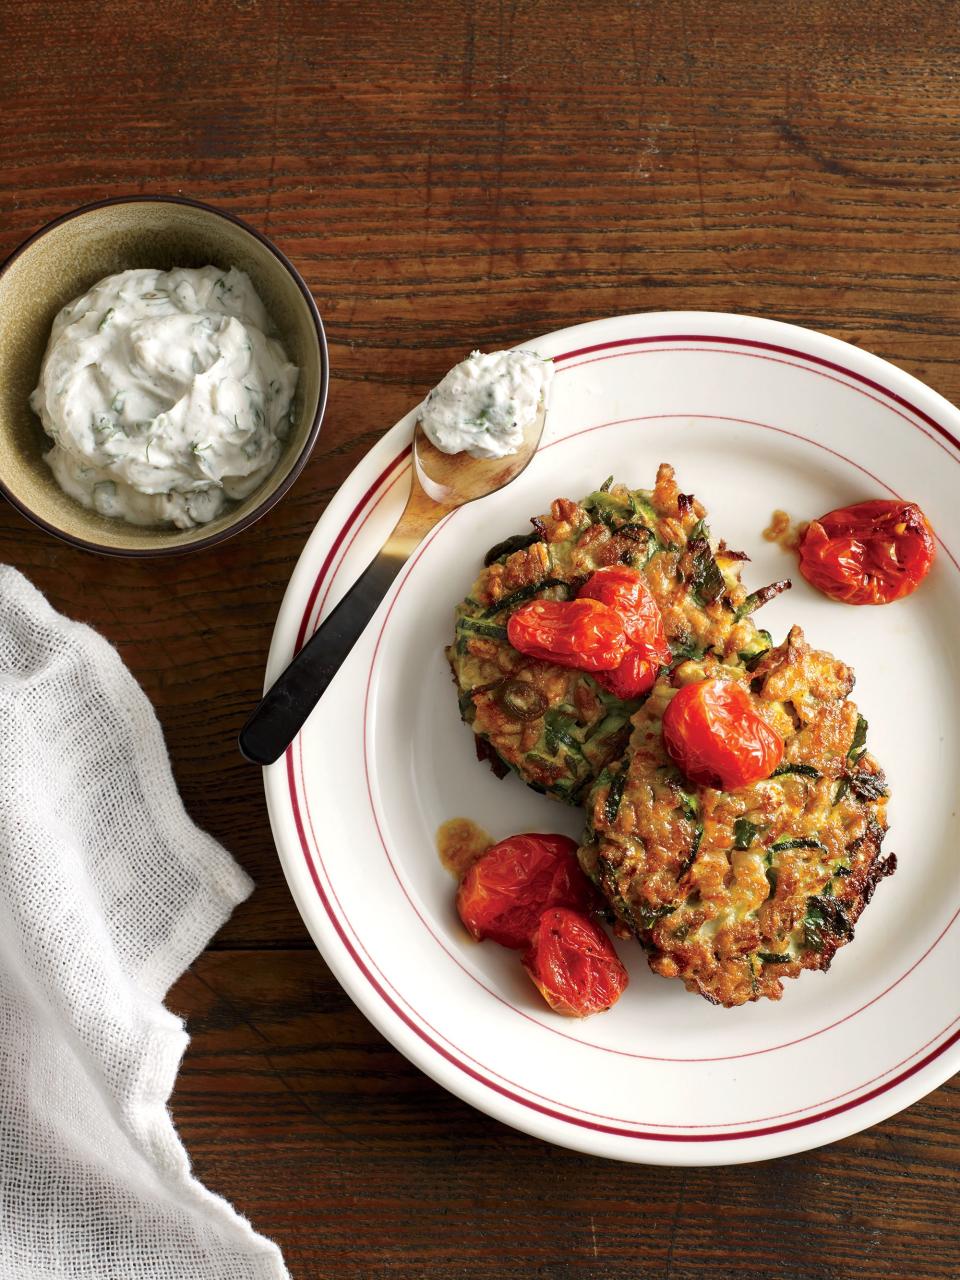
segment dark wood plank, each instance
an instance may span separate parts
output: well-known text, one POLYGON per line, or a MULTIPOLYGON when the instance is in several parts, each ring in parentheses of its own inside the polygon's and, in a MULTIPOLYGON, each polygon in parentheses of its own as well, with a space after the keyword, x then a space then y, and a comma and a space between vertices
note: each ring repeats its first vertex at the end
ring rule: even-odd
POLYGON ((268 958, 249 953, 207 953, 172 991, 170 1006, 187 1017, 194 1036, 175 1095, 175 1116, 201 1176, 281 1241, 295 1276, 485 1277, 524 1276, 727 1280, 732 1274, 800 1280, 886 1276, 953 1280, 960 1248, 955 1202, 960 1165, 960 1088, 954 1080, 906 1114, 822 1151, 734 1168, 676 1170, 617 1164, 550 1147, 479 1114, 435 1085, 386 1044, 359 1014, 315 953, 280 951, 268 958))
POLYGON ((956 7, 944 0, 677 3, 545 0, 429 4, 422 0, 171 0, 156 6, 0 0, 4 71, 0 157, 0 256, 44 221, 86 200, 132 192, 181 192, 224 205, 270 234, 304 272, 328 324, 334 374, 327 417, 315 455, 290 495, 251 532, 213 552, 164 564, 112 564, 56 544, 8 509, 0 509, 0 555, 26 571, 60 608, 97 626, 118 646, 158 709, 188 808, 256 876, 258 888, 172 997, 195 1031, 174 1106, 199 1172, 285 1245, 295 1275, 717 1277, 955 1276, 960 1262, 955 1206, 960 1140, 956 1083, 864 1136, 787 1161, 719 1172, 630 1169, 551 1149, 473 1113, 409 1067, 367 1027, 315 956, 277 868, 258 776, 237 758, 232 740, 259 688, 274 618, 295 559, 324 504, 379 435, 471 346, 496 347, 595 316, 662 308, 748 311, 820 328, 879 352, 959 400, 960 268, 956 208, 960 179, 960 56, 955 43, 956 7))

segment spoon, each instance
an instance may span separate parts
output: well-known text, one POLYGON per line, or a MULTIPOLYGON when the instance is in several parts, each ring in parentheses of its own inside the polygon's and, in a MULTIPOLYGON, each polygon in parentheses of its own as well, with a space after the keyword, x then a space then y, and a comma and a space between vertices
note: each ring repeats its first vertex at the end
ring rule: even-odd
POLYGON ((248 760, 263 765, 273 764, 290 745, 360 637, 405 562, 427 534, 444 516, 461 506, 498 491, 517 477, 529 464, 541 439, 546 413, 543 402, 524 434, 523 442, 515 453, 499 459, 476 459, 464 453, 453 455, 437 450, 417 421, 414 433, 410 496, 400 519, 381 550, 266 693, 239 733, 239 750, 248 760))

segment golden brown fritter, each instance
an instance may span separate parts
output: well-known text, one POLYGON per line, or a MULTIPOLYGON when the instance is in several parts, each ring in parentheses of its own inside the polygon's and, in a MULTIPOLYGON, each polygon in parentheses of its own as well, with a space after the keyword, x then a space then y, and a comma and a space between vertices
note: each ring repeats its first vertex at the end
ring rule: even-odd
POLYGON ((605 895, 622 928, 637 935, 649 953, 650 967, 661 976, 682 978, 687 988, 718 1004, 733 1006, 764 997, 779 999, 784 977, 795 977, 804 969, 827 969, 837 948, 849 940, 878 880, 896 869, 894 855, 881 859, 887 790, 883 772, 865 748, 866 723, 847 697, 854 683, 853 671, 827 653, 810 649, 796 626, 782 645, 751 659, 722 662, 714 655, 683 662, 659 680, 646 703, 632 716, 633 732, 625 756, 602 773, 588 800, 588 828, 580 853, 581 864, 605 895), (677 687, 713 676, 743 683, 757 711, 785 740, 784 760, 771 778, 730 792, 689 784, 668 757, 662 743, 662 716, 677 687))
POLYGON ((771 644, 767 633, 758 631, 749 614, 789 583, 779 583, 748 596, 739 578, 743 556, 710 542, 703 505, 679 491, 672 467, 662 464, 653 491, 631 490, 622 485, 602 488, 579 502, 557 498, 548 514, 533 518, 534 532, 501 543, 487 555, 485 568, 456 612, 456 638, 447 653, 459 689, 461 714, 477 736, 478 753, 515 770, 530 785, 577 804, 605 766, 621 754, 629 734, 629 718, 640 702, 623 702, 601 688, 588 674, 525 657, 507 643, 506 626, 511 611, 532 598, 571 599, 594 570, 618 562, 641 569, 662 613, 676 661, 710 651, 726 662, 755 655, 771 644))

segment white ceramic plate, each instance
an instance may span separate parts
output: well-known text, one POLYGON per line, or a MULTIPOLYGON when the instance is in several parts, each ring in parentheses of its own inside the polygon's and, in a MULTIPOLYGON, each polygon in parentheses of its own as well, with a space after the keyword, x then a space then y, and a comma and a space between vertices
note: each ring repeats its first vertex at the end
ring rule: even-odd
MULTIPOLYGON (((540 1138, 603 1156, 662 1164, 719 1164, 771 1158, 832 1141, 880 1121, 922 1097, 960 1067, 960 877, 957 836, 960 591, 960 412, 902 370, 818 333, 755 318, 699 313, 659 313, 595 321, 527 344, 558 362, 547 435, 538 458, 510 488, 448 517, 421 548, 290 752, 264 775, 273 830, 290 887, 318 947, 352 998, 386 1037, 433 1078, 478 1108, 540 1138), (812 640, 856 666, 858 704, 870 723, 870 746, 887 770, 892 790, 886 848, 899 854, 899 872, 881 884, 852 945, 839 951, 830 972, 788 981, 782 1001, 722 1010, 651 974, 638 945, 621 944, 631 984, 614 1010, 578 1023, 549 1013, 511 952, 467 941, 454 912, 454 883, 438 862, 434 840, 439 823, 455 815, 473 818, 498 838, 523 830, 579 831, 580 814, 528 790, 513 776, 501 782, 475 760, 472 733, 462 725, 444 656, 455 603, 465 594, 489 545, 518 530, 557 495, 583 496, 611 474, 635 487, 651 487, 660 460, 674 464, 681 486, 705 501, 714 533, 753 556, 744 577, 752 587, 791 574, 795 588, 762 610, 762 623, 779 639, 796 620, 812 640), (881 609, 834 605, 807 586, 786 554, 760 537, 775 506, 801 519, 850 502, 894 493, 920 502, 940 536, 940 555, 917 595, 881 609)), ((401 511, 408 485, 412 412, 375 447, 332 501, 304 550, 281 608, 269 661, 268 683, 376 552, 401 511)))

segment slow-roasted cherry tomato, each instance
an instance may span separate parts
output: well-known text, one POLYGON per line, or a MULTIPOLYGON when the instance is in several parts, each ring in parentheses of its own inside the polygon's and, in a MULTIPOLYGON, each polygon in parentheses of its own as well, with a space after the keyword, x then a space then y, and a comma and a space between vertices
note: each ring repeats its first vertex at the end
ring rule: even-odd
POLYGON ((586 671, 610 670, 618 666, 627 649, 627 640, 623 623, 618 613, 601 602, 590 599, 563 601, 536 599, 519 606, 509 618, 507 632, 510 644, 521 653, 559 665, 586 671))
POLYGON ((523 958, 524 967, 546 1001, 555 1012, 568 1016, 581 1017, 607 1009, 615 1003, 627 985, 628 976, 609 939, 599 926, 582 914, 568 908, 549 908, 540 915, 523 958))
POLYGON ((613 670, 592 673, 596 682, 615 696, 623 700, 635 699, 650 691, 656 681, 660 663, 647 657, 642 649, 631 647, 619 665, 613 670))
POLYGON ((614 695, 625 700, 637 698, 650 690, 655 682, 659 667, 670 662, 672 656, 659 608, 641 574, 628 566, 616 564, 604 567, 593 573, 578 594, 578 598, 596 599, 616 610, 623 622, 630 648, 618 667, 609 672, 597 673, 597 682, 614 695))
POLYGON ((648 658, 664 663, 670 662, 671 652, 664 629, 660 610, 643 577, 638 571, 625 565, 614 564, 600 569, 593 573, 578 593, 578 598, 589 598, 598 600, 612 608, 621 616, 629 645, 646 651, 648 658))
POLYGON ((749 694, 742 685, 714 678, 681 687, 665 709, 662 723, 664 744, 668 754, 691 782, 723 790, 733 790, 767 778, 782 761, 784 747, 782 739, 754 710, 749 694))
POLYGON ((487 938, 514 949, 526 947, 540 914, 548 907, 561 905, 588 910, 595 904, 595 891, 580 868, 576 855, 576 842, 562 835, 530 833, 512 836, 494 845, 472 864, 461 881, 457 896, 457 910, 468 931, 478 940, 487 938))
POLYGON ((811 584, 833 599, 852 604, 884 604, 901 598, 913 592, 930 569, 935 555, 936 544, 931 526, 917 504, 896 500, 873 500, 834 510, 810 523, 800 543, 800 570, 811 584))

